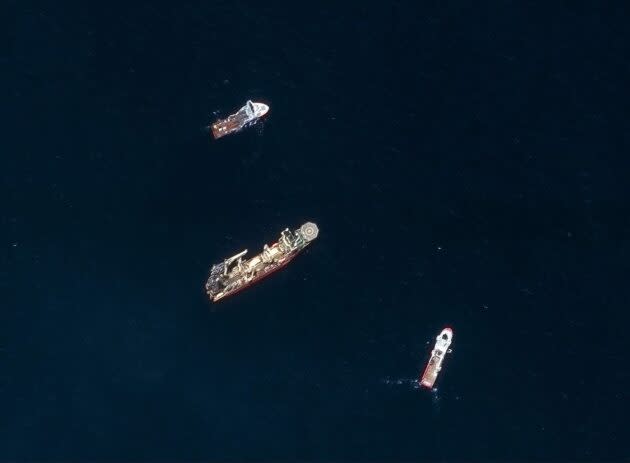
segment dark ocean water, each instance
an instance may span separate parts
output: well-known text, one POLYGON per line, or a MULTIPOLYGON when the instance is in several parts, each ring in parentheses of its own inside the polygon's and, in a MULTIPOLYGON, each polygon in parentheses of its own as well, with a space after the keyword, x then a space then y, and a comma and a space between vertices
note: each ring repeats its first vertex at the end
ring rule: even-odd
POLYGON ((18 461, 164 461, 289 460, 352 461, 623 461, 630 456, 627 421, 629 381, 625 329, 629 304, 628 103, 628 7, 570 2, 432 2, 419 6, 390 2, 282 8, 268 3, 223 2, 57 5, 10 1, 3 34, 9 46, 1 61, 5 116, 0 170, 2 187, 0 286, 2 291, 0 460, 18 461), (308 219, 319 224, 320 238, 285 270, 212 310, 202 290, 210 265, 246 247, 253 252, 308 219), (248 97, 271 105, 267 121, 245 132, 213 142, 206 125, 238 108, 248 97), (434 394, 412 387, 442 326, 454 327, 454 341, 434 394))

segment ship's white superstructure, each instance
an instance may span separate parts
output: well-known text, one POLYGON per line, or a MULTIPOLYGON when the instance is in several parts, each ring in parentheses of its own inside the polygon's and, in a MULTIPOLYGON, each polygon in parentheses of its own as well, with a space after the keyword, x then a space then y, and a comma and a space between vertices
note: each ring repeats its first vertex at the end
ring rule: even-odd
POLYGON ((248 122, 261 117, 265 115, 269 110, 269 106, 263 103, 255 102, 248 100, 245 105, 246 113, 248 117, 248 122))
POLYGON ((442 367, 442 364, 446 353, 450 353, 450 346, 452 341, 453 335, 452 329, 447 327, 442 330, 440 334, 436 338, 436 342, 432 351, 430 359, 420 380, 421 385, 428 388, 432 388, 442 367))

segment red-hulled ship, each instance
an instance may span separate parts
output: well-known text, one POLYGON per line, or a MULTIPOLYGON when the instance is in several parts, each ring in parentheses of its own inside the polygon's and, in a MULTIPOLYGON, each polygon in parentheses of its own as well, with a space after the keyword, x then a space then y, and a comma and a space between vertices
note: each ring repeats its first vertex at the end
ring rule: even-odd
POLYGON ((225 119, 219 120, 211 125, 211 130, 215 139, 237 132, 249 126, 269 112, 269 106, 263 103, 255 102, 248 100, 245 105, 236 112, 225 119))
POLYGON ((445 355, 451 352, 449 348, 452 342, 453 332, 451 328, 445 327, 436 338, 436 342, 431 354, 429 361, 420 380, 421 385, 428 388, 432 388, 440 371, 445 355))
POLYGON ((256 282, 287 265, 291 260, 317 237, 319 232, 317 225, 311 222, 307 222, 298 229, 291 232, 288 228, 281 232, 279 241, 270 246, 265 245, 262 252, 248 260, 243 260, 243 256, 248 252, 245 250, 229 258, 218 264, 212 266, 209 277, 205 285, 206 291, 211 300, 215 302, 234 294, 250 286, 256 282))

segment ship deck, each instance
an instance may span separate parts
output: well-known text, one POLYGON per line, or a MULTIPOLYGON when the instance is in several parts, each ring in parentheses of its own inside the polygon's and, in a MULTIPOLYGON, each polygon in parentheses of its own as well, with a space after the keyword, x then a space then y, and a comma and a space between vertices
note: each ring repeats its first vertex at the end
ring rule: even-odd
POLYGON ((434 355, 430 360, 422 376, 421 381, 422 385, 429 387, 433 387, 438 375, 439 371, 440 364, 439 359, 434 355))

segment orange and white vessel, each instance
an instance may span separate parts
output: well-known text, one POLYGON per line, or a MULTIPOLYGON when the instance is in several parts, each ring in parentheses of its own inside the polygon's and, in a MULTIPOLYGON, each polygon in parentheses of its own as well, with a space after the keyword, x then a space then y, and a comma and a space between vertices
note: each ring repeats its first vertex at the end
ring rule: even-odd
POLYGON ((436 342, 432 351, 431 356, 422 376, 420 380, 420 385, 429 388, 433 388, 434 384, 441 369, 446 354, 451 352, 450 346, 453 338, 453 330, 446 326, 436 338, 436 342))
POLYGON ((215 302, 234 294, 246 288, 285 266, 317 237, 319 232, 317 225, 311 222, 307 222, 297 229, 292 231, 287 228, 282 232, 278 241, 270 246, 265 244, 261 253, 247 260, 242 260, 248 250, 243 251, 212 266, 205 288, 210 299, 215 302))
POLYGON ((236 112, 225 119, 219 120, 211 125, 211 130, 215 139, 237 132, 251 125, 269 112, 269 106, 263 103, 255 102, 248 100, 245 105, 236 112))

